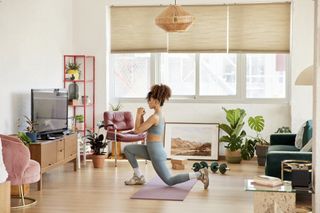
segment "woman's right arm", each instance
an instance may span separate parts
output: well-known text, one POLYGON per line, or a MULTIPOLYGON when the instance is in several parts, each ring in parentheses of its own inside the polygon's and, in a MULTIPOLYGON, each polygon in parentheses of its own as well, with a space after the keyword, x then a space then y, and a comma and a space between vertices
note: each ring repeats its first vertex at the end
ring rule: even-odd
POLYGON ((145 113, 145 112, 144 108, 141 107, 137 109, 137 111, 135 123, 135 129, 138 129, 140 126, 144 121, 144 117, 143 117, 145 113))

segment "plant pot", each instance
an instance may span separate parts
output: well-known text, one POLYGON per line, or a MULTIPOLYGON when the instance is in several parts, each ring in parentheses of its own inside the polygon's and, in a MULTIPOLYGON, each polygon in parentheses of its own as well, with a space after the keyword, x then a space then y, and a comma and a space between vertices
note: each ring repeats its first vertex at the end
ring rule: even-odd
POLYGON ((26 133, 26 134, 30 139, 33 143, 34 142, 37 140, 37 133, 27 132, 26 133))
POLYGON ((104 166, 105 155, 92 155, 92 160, 94 168, 103 168, 104 166))
POLYGON ((256 144, 256 149, 257 161, 259 166, 265 166, 266 155, 268 151, 269 145, 266 145, 256 144))
POLYGON ((69 70, 68 69, 67 74, 69 74, 69 75, 74 77, 74 80, 79 80, 79 71, 77 70, 69 70))
POLYGON ((228 150, 230 149, 226 149, 225 152, 226 161, 229 163, 239 164, 240 163, 242 158, 241 157, 241 152, 240 150, 232 151, 228 150))

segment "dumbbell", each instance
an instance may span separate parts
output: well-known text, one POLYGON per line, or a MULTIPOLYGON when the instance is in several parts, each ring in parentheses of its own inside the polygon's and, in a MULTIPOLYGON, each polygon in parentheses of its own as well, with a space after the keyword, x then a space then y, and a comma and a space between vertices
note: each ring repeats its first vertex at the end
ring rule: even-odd
POLYGON ((196 172, 203 168, 208 168, 208 164, 206 162, 202 161, 199 163, 197 162, 193 164, 192 169, 195 173, 196 172))
POLYGON ((210 168, 213 173, 216 173, 219 169, 219 171, 221 174, 225 174, 228 170, 231 170, 226 166, 228 165, 224 163, 220 165, 215 161, 211 163, 210 168))

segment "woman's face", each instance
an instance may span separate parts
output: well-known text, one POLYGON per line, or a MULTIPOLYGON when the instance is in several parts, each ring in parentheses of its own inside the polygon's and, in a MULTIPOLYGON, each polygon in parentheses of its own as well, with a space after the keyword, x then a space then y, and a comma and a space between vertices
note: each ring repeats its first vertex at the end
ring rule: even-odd
POLYGON ((159 101, 158 100, 151 97, 149 101, 148 99, 148 104, 150 109, 154 109, 158 104, 159 106, 159 101))

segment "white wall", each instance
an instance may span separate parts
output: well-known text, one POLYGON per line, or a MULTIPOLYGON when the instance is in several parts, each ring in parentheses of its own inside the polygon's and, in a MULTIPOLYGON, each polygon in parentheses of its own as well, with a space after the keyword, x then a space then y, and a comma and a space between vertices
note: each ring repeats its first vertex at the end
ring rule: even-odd
POLYGON ((73 15, 74 34, 73 39, 74 53, 80 54, 91 55, 96 56, 96 89, 95 87, 96 95, 96 121, 99 121, 103 119, 103 112, 106 111, 107 101, 106 89, 108 84, 106 78, 106 59, 107 37, 106 33, 107 27, 106 28, 107 13, 106 15, 107 8, 105 0, 96 0, 92 1, 88 0, 74 0, 73 15))
MULTIPOLYGON (((97 70, 97 86, 96 93, 98 97, 96 112, 96 120, 101 120, 103 112, 108 108, 108 93, 108 81, 106 81, 108 76, 107 65, 107 61, 109 54, 109 47, 107 42, 110 38, 110 34, 106 33, 109 29, 105 26, 109 23, 108 12, 107 8, 111 5, 133 5, 151 4, 150 1, 142 0, 138 1, 120 0, 112 0, 108 1, 98 0, 94 1, 84 0, 74 1, 74 24, 75 28, 74 35, 74 47, 78 52, 88 51, 88 53, 93 54, 98 58, 97 63, 99 67, 97 70)), ((249 115, 256 115, 260 114, 264 116, 266 120, 266 127, 263 135, 267 137, 279 127, 284 126, 290 126, 291 122, 291 109, 289 104, 243 104, 211 103, 202 104, 168 103, 164 109, 167 121, 202 122, 224 122, 224 113, 221 108, 223 106, 228 108, 237 107, 241 107, 245 109, 249 115)), ((231 3, 236 1, 196 1, 188 0, 182 1, 178 4, 192 4, 197 3, 201 4, 216 3, 231 3)), ((124 109, 135 112, 136 107, 142 105, 146 106, 145 103, 124 103, 124 109)), ((157 4, 169 4, 173 2, 167 1, 157 1, 157 4)), ((268 1, 248 1, 250 2, 266 2, 268 1)), ((297 60, 304 59, 301 56, 297 60)), ((299 30, 294 33, 301 33, 299 30)), ((239 2, 249 2, 244 0, 239 2)), ((156 2, 152 0, 152 5, 156 2)), ((298 24, 303 25, 303 23, 298 24)))
POLYGON ((299 86, 293 85, 297 77, 305 68, 313 64, 314 35, 314 0, 294 0, 293 3, 293 9, 292 20, 293 24, 292 29, 292 43, 291 56, 292 84, 291 89, 292 93, 291 102, 291 113, 292 117, 291 124, 293 131, 296 132, 303 122, 309 119, 312 119, 312 86, 299 86))
POLYGON ((10 133, 16 133, 17 129, 16 124, 16 119, 24 115, 30 115, 30 92, 31 88, 52 88, 63 87, 63 54, 71 52, 72 48, 72 0, 7 0, 0 3, 0 86, 1 84, 0 95, 1 104, 0 111, 0 132, 5 134, 10 133))

